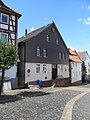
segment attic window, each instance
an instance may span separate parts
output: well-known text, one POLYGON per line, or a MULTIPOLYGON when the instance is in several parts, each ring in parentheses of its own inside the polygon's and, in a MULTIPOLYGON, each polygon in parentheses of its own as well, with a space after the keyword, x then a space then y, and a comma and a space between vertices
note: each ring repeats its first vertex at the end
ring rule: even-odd
POLYGON ((59 45, 59 41, 60 40, 56 39, 56 44, 59 45))
POLYGON ((50 35, 47 35, 46 38, 47 42, 50 42, 50 35))
POLYGON ((55 28, 53 26, 51 29, 52 32, 55 32, 55 28))

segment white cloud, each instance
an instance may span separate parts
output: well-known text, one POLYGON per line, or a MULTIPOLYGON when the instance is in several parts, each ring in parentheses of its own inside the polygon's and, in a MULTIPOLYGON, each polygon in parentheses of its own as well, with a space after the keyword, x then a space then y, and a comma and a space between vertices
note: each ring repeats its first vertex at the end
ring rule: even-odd
POLYGON ((83 20, 80 18, 79 17, 78 22, 81 22, 83 20))
POLYGON ((90 5, 86 8, 89 10, 90 10, 90 5))
POLYGON ((84 18, 84 22, 86 25, 90 25, 90 17, 89 17, 85 19, 84 18))

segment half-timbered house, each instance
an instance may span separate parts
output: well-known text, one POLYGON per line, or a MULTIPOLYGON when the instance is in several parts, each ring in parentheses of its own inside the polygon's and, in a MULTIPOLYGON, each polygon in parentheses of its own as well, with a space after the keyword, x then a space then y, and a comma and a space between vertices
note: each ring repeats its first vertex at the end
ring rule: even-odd
MULTIPOLYGON (((13 45, 17 46, 16 45, 16 41, 18 37, 18 20, 21 16, 22 15, 13 10, 9 7, 7 6, 0 0, 0 41, 4 43, 6 42, 13 43, 13 45)), ((12 68, 6 71, 5 76, 7 79, 13 79, 11 78, 16 79, 16 76, 17 68, 15 64, 12 68)), ((12 86, 13 87, 17 86, 16 85, 16 84, 16 80, 14 84, 11 84, 16 86, 12 86)), ((11 87, 6 87, 5 86, 5 90, 6 88, 8 89, 10 88, 11 90, 11 87)), ((6 86, 7 86, 7 84, 3 84, 6 86)), ((14 80, 13 81, 14 83, 14 80)))

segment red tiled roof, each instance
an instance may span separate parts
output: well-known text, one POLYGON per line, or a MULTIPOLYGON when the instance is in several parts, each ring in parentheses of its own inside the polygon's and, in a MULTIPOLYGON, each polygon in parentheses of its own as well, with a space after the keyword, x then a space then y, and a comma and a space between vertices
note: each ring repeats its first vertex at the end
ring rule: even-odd
POLYGON ((69 54, 70 52, 69 58, 70 60, 76 62, 80 62, 81 63, 82 62, 75 50, 71 50, 69 47, 69 54))

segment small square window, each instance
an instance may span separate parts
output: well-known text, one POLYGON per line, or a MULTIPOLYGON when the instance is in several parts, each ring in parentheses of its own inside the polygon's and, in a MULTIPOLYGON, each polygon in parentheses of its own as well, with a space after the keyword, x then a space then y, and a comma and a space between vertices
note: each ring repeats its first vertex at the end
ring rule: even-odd
POLYGON ((3 13, 1 19, 2 21, 1 22, 8 24, 8 15, 4 14, 3 13))

